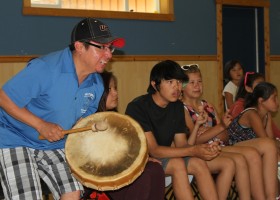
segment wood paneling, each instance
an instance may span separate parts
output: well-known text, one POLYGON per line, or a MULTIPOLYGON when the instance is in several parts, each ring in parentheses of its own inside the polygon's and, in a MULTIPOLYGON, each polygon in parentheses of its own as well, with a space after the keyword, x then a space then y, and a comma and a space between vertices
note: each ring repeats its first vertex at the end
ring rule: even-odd
MULTIPOLYGON (((170 60, 185 61, 190 61, 194 60, 201 61, 217 61, 217 56, 215 55, 163 55, 114 55, 112 59, 112 61, 154 61, 170 59, 170 60)), ((14 63, 19 62, 26 62, 33 58, 40 56, 38 55, 18 56, 10 56, 6 55, 8 56, 0 56, 0 63, 6 63, 10 62, 14 63)))
MULTIPOLYGON (((275 59, 271 59, 270 64, 270 71, 267 72, 270 78, 269 82, 273 83, 277 87, 278 91, 278 97, 280 93, 280 81, 279 77, 280 73, 280 56, 277 56, 273 58, 275 59), (277 58, 279 59, 276 59, 277 58)), ((274 120, 279 128, 280 128, 280 115, 279 110, 277 114, 276 112, 273 116, 274 120)), ((280 99, 279 96, 278 98, 280 99)))
POLYGON ((0 86, 1 88, 3 84, 11 78, 17 73, 21 70, 23 69, 26 64, 26 63, 21 62, 23 63, 0 63, 0 86))
MULTIPOLYGON (((148 86, 149 82, 150 71, 154 65, 163 59, 149 61, 113 61, 107 66, 107 70, 112 72, 116 75, 118 79, 119 101, 119 108, 120 113, 124 113, 127 105, 131 100, 140 95, 145 94, 148 86)), ((218 104, 218 100, 221 96, 221 93, 217 89, 218 85, 222 84, 222 81, 217 78, 217 74, 219 74, 218 66, 216 61, 186 60, 176 60, 180 65, 192 63, 199 63, 202 72, 204 83, 204 98, 216 106, 219 111, 222 110, 218 104)), ((15 63, 0 63, 0 87, 9 79, 25 66, 25 62, 19 62, 15 63)))
MULTIPOLYGON (((119 112, 124 113, 127 104, 134 98, 142 94, 145 94, 149 83, 149 76, 151 68, 159 61, 167 57, 163 56, 164 57, 159 56, 160 59, 156 60, 141 60, 145 57, 139 58, 134 57, 123 59, 116 59, 111 62, 107 67, 107 71, 111 71, 118 77, 119 101, 119 112)), ((203 59, 197 59, 190 60, 191 57, 185 56, 183 57, 179 56, 173 58, 179 58, 181 59, 176 60, 180 65, 192 63, 198 63, 201 69, 203 77, 204 91, 203 97, 213 104, 222 115, 223 111, 223 107, 220 102, 221 98, 222 98, 220 88, 222 88, 222 81, 219 77, 221 72, 217 60, 211 58, 210 60, 205 60, 205 56, 203 59), (188 59, 183 59, 181 58, 187 58, 188 59)), ((9 62, 5 63, 0 63, 0 88, 8 80, 12 77, 18 72, 25 66, 26 62, 9 62)), ((280 81, 279 77, 280 71, 280 55, 275 55, 271 57, 270 66, 270 71, 267 72, 271 82, 277 86, 277 88, 280 88, 280 81)), ((280 114, 276 113, 273 118, 280 127, 280 114)), ((31 58, 25 58, 26 61, 31 58)))

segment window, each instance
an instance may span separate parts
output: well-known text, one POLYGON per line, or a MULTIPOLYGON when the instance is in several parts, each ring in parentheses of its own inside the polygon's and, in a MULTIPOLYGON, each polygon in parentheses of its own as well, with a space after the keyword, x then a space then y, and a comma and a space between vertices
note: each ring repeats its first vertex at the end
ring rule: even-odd
POLYGON ((157 20, 170 21, 174 21, 173 8, 173 0, 24 0, 23 13, 27 15, 38 15, 61 16, 88 17, 112 18, 131 19, 157 20))
POLYGON ((69 9, 76 9, 97 10, 118 11, 136 12, 153 13, 160 13, 160 9, 159 4, 160 4, 160 0, 145 0, 147 1, 139 0, 31 0, 31 7, 43 7, 69 9))

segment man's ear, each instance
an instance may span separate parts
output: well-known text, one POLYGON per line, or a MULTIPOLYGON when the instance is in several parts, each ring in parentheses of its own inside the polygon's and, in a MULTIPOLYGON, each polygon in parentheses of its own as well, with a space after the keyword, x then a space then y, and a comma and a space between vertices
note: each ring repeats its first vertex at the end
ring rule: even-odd
POLYGON ((84 44, 82 42, 76 41, 74 44, 75 50, 80 54, 84 48, 84 44))
POLYGON ((156 92, 157 90, 155 81, 151 81, 150 83, 155 90, 156 92))
POLYGON ((252 93, 253 91, 253 89, 251 87, 247 86, 245 86, 245 90, 249 93, 252 93))

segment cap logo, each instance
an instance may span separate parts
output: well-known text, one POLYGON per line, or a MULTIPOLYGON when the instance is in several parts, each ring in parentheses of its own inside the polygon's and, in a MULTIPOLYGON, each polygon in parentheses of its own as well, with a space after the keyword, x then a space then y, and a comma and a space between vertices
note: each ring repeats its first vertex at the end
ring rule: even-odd
POLYGON ((99 27, 101 32, 102 31, 107 31, 108 30, 108 26, 106 25, 101 25, 99 27))

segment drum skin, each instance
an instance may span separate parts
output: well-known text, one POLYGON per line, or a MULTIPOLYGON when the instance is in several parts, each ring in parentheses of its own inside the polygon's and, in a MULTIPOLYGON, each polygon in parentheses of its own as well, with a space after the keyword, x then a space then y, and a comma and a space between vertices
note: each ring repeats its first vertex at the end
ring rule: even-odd
POLYGON ((92 130, 74 133, 68 135, 65 146, 66 159, 70 167, 74 177, 76 177, 83 185, 100 191, 115 190, 119 189, 133 182, 136 178, 140 176, 143 171, 148 159, 148 154, 146 138, 142 128, 135 120, 128 116, 113 112, 99 112, 85 118, 78 122, 73 128, 80 128, 91 125, 94 123, 103 122, 105 121, 108 126, 106 130, 94 132, 92 130))

